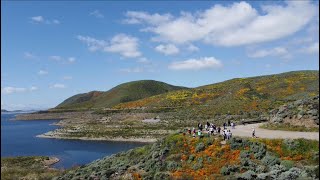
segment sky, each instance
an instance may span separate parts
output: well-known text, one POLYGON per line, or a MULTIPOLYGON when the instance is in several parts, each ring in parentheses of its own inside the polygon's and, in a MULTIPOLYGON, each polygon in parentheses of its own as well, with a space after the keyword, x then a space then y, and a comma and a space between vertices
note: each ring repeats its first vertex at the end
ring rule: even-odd
POLYGON ((215 83, 238 77, 247 77, 279 73, 298 70, 319 70, 319 1, 299 1, 165 1, 55 1, 1 1, 1 108, 10 110, 43 109, 54 107, 70 96, 95 90, 106 91, 121 83, 138 80, 156 80, 179 86, 194 87, 215 83))

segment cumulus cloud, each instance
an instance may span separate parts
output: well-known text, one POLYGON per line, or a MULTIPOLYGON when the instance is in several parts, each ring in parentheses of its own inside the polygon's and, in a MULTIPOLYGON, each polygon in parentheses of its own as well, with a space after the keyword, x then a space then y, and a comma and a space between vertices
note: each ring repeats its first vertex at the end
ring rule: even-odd
POLYGON ((171 55, 179 53, 179 49, 174 45, 173 44, 169 44, 163 45, 165 44, 162 44, 158 45, 156 48, 155 46, 155 50, 166 55, 171 55))
POLYGON ((80 36, 82 35, 77 36, 77 39, 87 44, 89 51, 99 51, 106 52, 117 53, 124 57, 131 58, 139 57, 143 54, 138 50, 138 38, 134 37, 124 34, 116 34, 111 40, 107 41, 103 40, 99 40, 91 37, 85 36, 80 36))
POLYGON ((30 18, 32 23, 41 24, 60 24, 60 21, 56 19, 50 20, 46 19, 42 16, 35 16, 30 18))
POLYGON ((62 89, 67 87, 63 84, 56 83, 56 84, 51 85, 50 88, 55 88, 62 89))
POLYGON ((89 15, 92 16, 96 17, 97 18, 104 18, 104 15, 98 10, 94 10, 92 13, 91 11, 89 15))
POLYGON ((266 49, 262 49, 251 52, 248 52, 248 57, 255 58, 261 58, 269 56, 275 56, 286 57, 290 57, 290 55, 287 49, 288 48, 280 47, 274 47, 276 48, 266 49))
POLYGON ((223 67, 223 64, 218 60, 213 57, 202 57, 204 58, 195 59, 191 59, 183 61, 179 61, 171 63, 168 67, 169 69, 174 70, 195 70, 208 69, 219 68, 223 67))
POLYGON ((230 5, 223 5, 217 4, 210 8, 203 11, 197 11, 196 13, 184 12, 175 17, 169 14, 150 14, 145 12, 135 11, 131 11, 127 12, 125 21, 129 24, 147 24, 146 28, 141 29, 142 31, 154 33, 156 35, 151 39, 155 41, 168 42, 179 44, 188 43, 196 41, 201 41, 210 44, 224 46, 237 46, 272 41, 291 35, 300 30, 311 21, 316 14, 317 7, 314 3, 307 1, 286 1, 284 5, 274 4, 275 5, 262 6, 262 13, 246 2, 235 2, 230 5))
POLYGON ((6 86, 8 87, 1 88, 1 94, 6 94, 4 95, 18 93, 28 92, 28 91, 30 92, 38 90, 38 87, 34 86, 32 86, 29 88, 16 87, 6 86))
POLYGON ((161 15, 157 13, 153 14, 152 15, 146 12, 130 11, 129 11, 124 15, 128 18, 123 21, 123 22, 127 24, 138 24, 145 23, 154 25, 161 24, 167 22, 173 18, 173 16, 169 14, 165 14, 161 15))
POLYGON ((41 69, 38 73, 38 75, 47 75, 48 73, 48 71, 42 70, 41 69))

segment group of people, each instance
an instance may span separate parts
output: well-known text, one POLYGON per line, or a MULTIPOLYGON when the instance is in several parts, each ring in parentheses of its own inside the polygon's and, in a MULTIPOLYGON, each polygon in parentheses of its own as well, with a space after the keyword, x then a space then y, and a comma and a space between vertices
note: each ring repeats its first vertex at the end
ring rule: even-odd
POLYGON ((228 121, 223 124, 223 131, 220 126, 216 126, 215 124, 207 122, 204 126, 200 123, 198 123, 198 130, 195 129, 197 128, 188 129, 189 136, 190 135, 191 135, 195 138, 198 134, 198 137, 202 138, 204 134, 207 134, 207 136, 211 136, 217 134, 222 134, 224 138, 224 140, 227 140, 231 138, 232 136, 231 130, 226 128, 228 127, 227 126, 231 127, 233 130, 235 127, 235 123, 233 122, 228 121))

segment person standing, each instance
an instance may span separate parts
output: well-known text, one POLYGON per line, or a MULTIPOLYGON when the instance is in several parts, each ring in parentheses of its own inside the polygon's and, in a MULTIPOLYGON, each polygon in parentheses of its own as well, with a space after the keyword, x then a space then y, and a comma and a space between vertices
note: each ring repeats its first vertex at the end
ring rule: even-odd
POLYGON ((255 138, 256 137, 255 134, 255 129, 256 128, 252 127, 252 137, 255 138))

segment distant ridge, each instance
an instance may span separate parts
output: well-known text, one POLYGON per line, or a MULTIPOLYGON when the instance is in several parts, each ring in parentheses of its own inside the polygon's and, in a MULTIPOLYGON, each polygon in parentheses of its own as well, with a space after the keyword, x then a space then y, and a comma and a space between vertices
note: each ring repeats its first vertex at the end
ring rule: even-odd
POLYGON ((132 101, 160 94, 168 92, 182 89, 186 89, 185 87, 175 86, 162 82, 151 80, 142 80, 138 81, 134 81, 121 84, 105 92, 101 91, 92 91, 87 93, 79 94, 73 96, 67 99, 57 106, 55 109, 79 109, 100 108, 106 108, 111 107, 118 104, 132 101))

